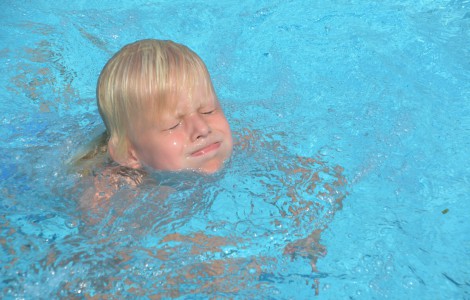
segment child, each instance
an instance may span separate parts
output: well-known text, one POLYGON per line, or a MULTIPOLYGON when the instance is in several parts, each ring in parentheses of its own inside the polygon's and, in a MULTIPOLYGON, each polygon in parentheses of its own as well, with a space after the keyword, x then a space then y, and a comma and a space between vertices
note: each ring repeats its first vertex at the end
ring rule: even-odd
MULTIPOLYGON (((94 164, 94 177, 88 176, 93 182, 81 198, 81 205, 84 212, 101 213, 100 208, 108 209, 111 197, 119 191, 119 202, 135 198, 138 189, 119 188, 139 185, 147 169, 172 171, 193 170, 203 173, 217 172, 231 155, 233 144, 231 130, 217 99, 207 70, 201 59, 187 47, 169 41, 143 40, 123 47, 106 65, 99 78, 97 92, 99 110, 106 126, 106 132, 96 140, 94 148, 80 159, 95 162, 100 153, 110 158, 101 165, 94 164)), ((326 250, 320 243, 321 232, 328 226, 315 219, 318 211, 330 209, 324 220, 332 218, 336 210, 341 208, 344 194, 335 190, 346 184, 340 167, 332 169, 314 159, 300 157, 289 164, 284 163, 284 153, 289 151, 276 143, 273 156, 279 155, 281 175, 272 174, 273 180, 279 179, 277 183, 265 183, 267 194, 262 196, 279 211, 279 216, 293 221, 288 222, 273 216, 273 223, 279 230, 296 235, 295 228, 282 228, 283 223, 316 228, 305 237, 289 241, 283 251, 293 259, 299 256, 310 259, 312 270, 316 272, 317 257, 324 255, 326 250), (322 175, 331 175, 333 183, 322 181, 322 175), (326 200, 326 204, 313 202, 315 197, 326 200)), ((196 277, 192 275, 194 264, 181 266, 179 260, 174 260, 177 265, 174 270, 168 273, 167 282, 175 284, 178 290, 179 280, 190 282, 196 278, 198 286, 203 279, 209 283, 200 289, 223 290, 226 286, 223 280, 231 281, 234 273, 225 271, 239 268, 242 280, 258 280, 262 271, 260 266, 269 258, 230 258, 196 262, 197 269, 204 270, 196 277)), ((164 247, 172 253, 183 253, 189 248, 193 257, 201 249, 201 255, 216 251, 219 246, 226 243, 232 247, 232 242, 223 240, 209 232, 198 233, 194 236, 187 236, 177 233, 170 232, 162 238, 162 243, 171 242, 164 247), (196 247, 186 247, 187 243, 194 243, 196 247)), ((253 140, 265 145, 262 138, 248 128, 241 136, 239 146, 247 152, 253 140)), ((160 186, 156 197, 166 198, 166 194, 172 192, 170 187, 160 186)), ((122 206, 117 204, 110 218, 103 219, 108 223, 112 223, 122 206)), ((163 249, 160 258, 170 265, 172 261, 163 249)), ((100 217, 90 216, 88 222, 100 222, 100 217)), ((256 206, 251 201, 251 211, 256 206)), ((276 167, 277 160, 271 160, 276 167)))
POLYGON ((173 171, 192 170, 203 173, 213 173, 221 169, 224 163, 231 155, 233 144, 231 131, 216 95, 206 66, 198 55, 185 46, 171 41, 149 39, 139 41, 125 46, 110 59, 100 74, 97 89, 97 96, 99 111, 106 127, 106 132, 95 143, 95 154, 90 152, 78 159, 83 161, 95 156, 96 152, 106 153, 116 165, 107 169, 95 178, 94 204, 101 198, 108 198, 115 188, 109 186, 116 186, 123 182, 137 185, 141 180, 145 169, 173 171))

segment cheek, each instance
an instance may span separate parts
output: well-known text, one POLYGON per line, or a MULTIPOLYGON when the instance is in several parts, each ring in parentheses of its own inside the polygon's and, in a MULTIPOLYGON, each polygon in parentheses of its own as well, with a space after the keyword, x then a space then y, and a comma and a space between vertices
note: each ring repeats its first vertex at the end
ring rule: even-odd
POLYGON ((228 146, 230 153, 231 151, 233 146, 233 142, 231 130, 228 122, 224 115, 220 115, 216 120, 214 120, 213 126, 219 130, 224 136, 226 144, 228 146))
POLYGON ((181 149, 185 146, 185 142, 181 135, 176 133, 174 133, 170 135, 163 144, 168 152, 173 153, 180 152, 181 149))
POLYGON ((230 128, 227 120, 223 114, 222 114, 218 116, 213 120, 213 126, 214 126, 225 132, 230 132, 230 128))
POLYGON ((227 135, 227 139, 228 137, 231 141, 232 139, 232 135, 230 126, 227 121, 228 120, 224 119, 225 123, 224 124, 224 128, 227 135))
POLYGON ((156 169, 165 170, 178 170, 182 168, 182 159, 183 155, 184 143, 178 136, 179 135, 171 134, 159 140, 158 146, 154 149, 149 149, 149 160, 150 166, 156 169))

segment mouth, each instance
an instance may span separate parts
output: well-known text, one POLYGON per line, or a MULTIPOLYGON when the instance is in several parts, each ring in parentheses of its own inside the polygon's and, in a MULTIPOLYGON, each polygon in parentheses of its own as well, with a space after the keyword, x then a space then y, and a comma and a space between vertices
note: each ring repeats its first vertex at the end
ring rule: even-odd
POLYGON ((216 150, 220 147, 221 143, 222 142, 216 142, 211 144, 210 144, 198 150, 197 150, 190 155, 193 157, 197 157, 205 155, 212 152, 216 150))

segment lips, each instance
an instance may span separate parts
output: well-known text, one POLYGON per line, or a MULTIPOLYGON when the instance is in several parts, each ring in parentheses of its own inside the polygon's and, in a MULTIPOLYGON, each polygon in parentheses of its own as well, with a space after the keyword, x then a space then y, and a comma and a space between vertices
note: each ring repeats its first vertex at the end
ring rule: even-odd
POLYGON ((220 147, 221 143, 220 142, 216 142, 211 144, 210 144, 192 153, 191 156, 196 157, 202 156, 207 154, 218 149, 220 147))

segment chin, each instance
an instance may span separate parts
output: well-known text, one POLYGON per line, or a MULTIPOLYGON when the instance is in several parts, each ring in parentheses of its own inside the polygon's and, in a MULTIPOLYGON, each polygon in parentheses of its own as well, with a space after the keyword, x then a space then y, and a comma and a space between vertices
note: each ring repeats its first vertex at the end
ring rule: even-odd
POLYGON ((217 172, 222 169, 224 164, 222 160, 222 162, 218 161, 219 162, 213 162, 204 166, 197 168, 197 171, 201 173, 208 174, 213 174, 217 172))
POLYGON ((205 174, 213 174, 217 172, 221 169, 222 169, 222 166, 218 166, 220 167, 208 168, 200 168, 196 170, 199 172, 205 174))

